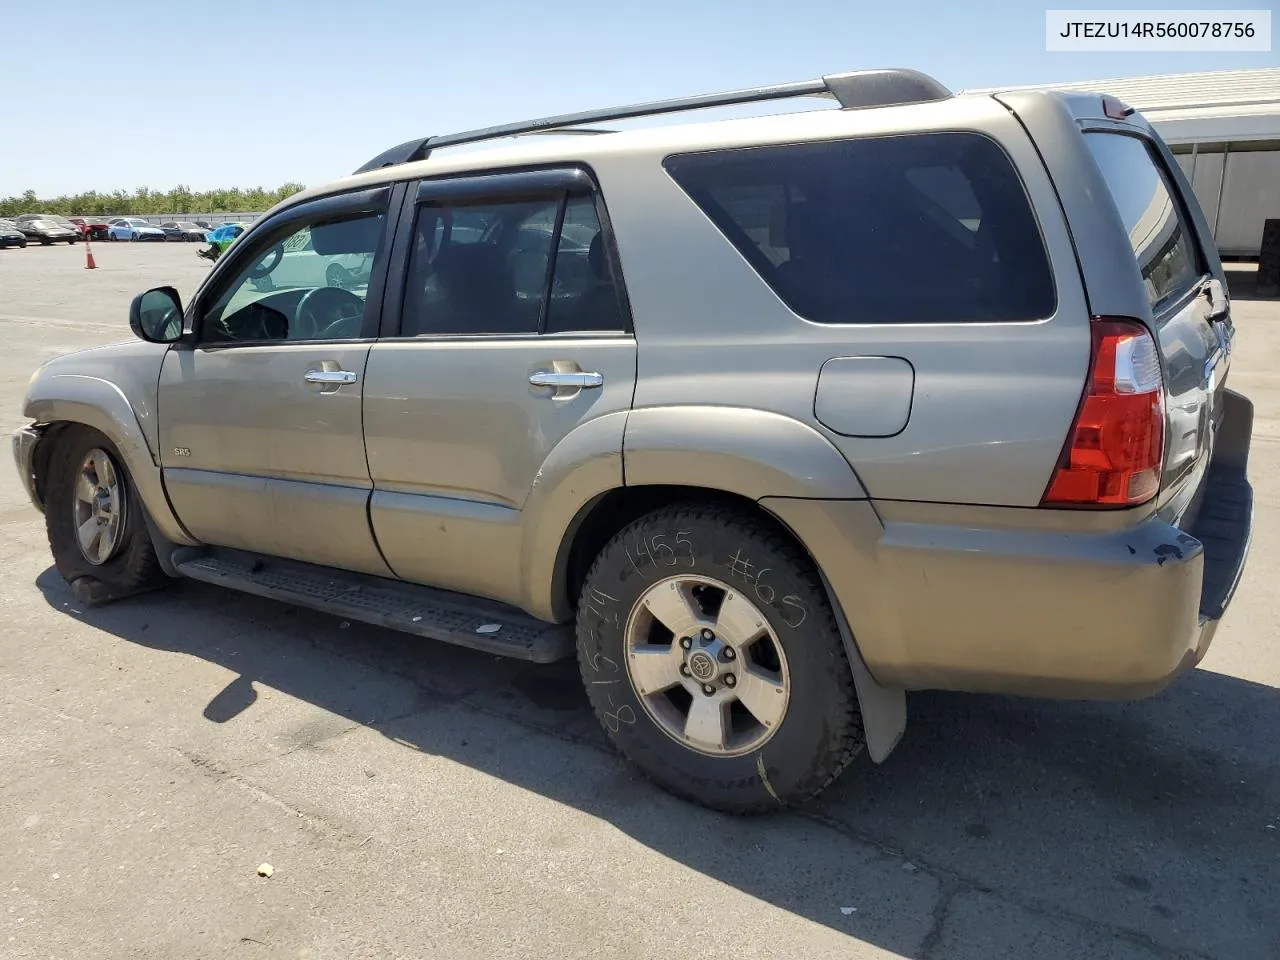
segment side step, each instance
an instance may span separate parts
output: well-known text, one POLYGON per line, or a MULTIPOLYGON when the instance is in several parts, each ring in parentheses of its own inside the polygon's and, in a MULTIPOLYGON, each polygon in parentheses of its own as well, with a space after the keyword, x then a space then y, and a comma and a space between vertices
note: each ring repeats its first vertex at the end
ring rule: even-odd
POLYGON ((177 571, 185 577, 387 628, 503 656, 539 663, 553 662, 573 655, 575 643, 572 625, 548 624, 509 606, 477 598, 396 581, 296 562, 232 551, 197 552, 181 551, 174 558, 177 571))

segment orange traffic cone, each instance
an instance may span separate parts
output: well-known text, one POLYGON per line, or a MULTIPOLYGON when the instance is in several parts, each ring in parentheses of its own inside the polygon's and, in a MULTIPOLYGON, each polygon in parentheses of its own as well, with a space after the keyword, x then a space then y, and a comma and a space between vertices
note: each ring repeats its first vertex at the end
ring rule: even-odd
POLYGON ((86 269, 97 269, 95 261, 88 238, 85 238, 86 260, 86 269))

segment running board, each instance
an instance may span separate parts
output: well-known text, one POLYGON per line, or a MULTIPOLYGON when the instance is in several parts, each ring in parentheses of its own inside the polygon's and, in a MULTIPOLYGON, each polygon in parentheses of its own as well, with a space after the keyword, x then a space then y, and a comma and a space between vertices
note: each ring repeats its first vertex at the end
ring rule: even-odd
POLYGON ((550 663, 573 655, 575 643, 572 625, 547 624, 509 606, 492 601, 401 582, 302 563, 232 551, 193 552, 181 549, 174 559, 177 572, 188 578, 380 626, 489 653, 539 663, 550 663))

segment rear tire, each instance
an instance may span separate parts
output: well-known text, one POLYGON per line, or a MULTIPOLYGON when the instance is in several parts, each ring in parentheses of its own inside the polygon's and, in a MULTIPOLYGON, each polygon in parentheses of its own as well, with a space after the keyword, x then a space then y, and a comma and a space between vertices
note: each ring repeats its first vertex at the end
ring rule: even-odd
POLYGON ((145 513, 118 452, 106 437, 90 428, 74 425, 50 440, 56 444, 50 456, 45 487, 45 514, 47 534, 56 567, 81 602, 94 605, 159 587, 165 581, 145 521, 145 513))
POLYGON ((691 504, 662 508, 639 519, 615 536, 598 555, 586 579, 576 615, 579 665, 591 704, 613 743, 649 777, 672 793, 714 809, 737 814, 760 812, 812 799, 830 784, 865 745, 851 670, 825 592, 809 557, 780 529, 766 519, 741 508, 691 504))

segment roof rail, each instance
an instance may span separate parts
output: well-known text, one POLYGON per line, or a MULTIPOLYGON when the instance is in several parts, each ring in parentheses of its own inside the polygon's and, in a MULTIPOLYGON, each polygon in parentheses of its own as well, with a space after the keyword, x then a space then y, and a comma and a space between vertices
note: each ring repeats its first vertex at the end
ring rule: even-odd
POLYGON ((414 139, 386 150, 357 169, 356 173, 425 159, 433 149, 520 135, 555 132, 588 124, 805 96, 824 96, 836 99, 842 108, 864 108, 943 100, 952 97, 951 92, 936 80, 918 71, 906 69, 876 69, 828 75, 818 79, 614 107, 512 123, 446 135, 414 139))

